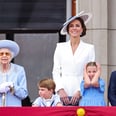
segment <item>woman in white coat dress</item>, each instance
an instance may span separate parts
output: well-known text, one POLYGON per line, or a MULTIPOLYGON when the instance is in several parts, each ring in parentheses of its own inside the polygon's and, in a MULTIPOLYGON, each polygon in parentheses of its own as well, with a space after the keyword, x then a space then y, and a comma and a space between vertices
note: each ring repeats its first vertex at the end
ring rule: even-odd
POLYGON ((83 78, 83 68, 86 63, 90 61, 94 61, 95 59, 95 54, 94 45, 83 42, 80 38, 81 37, 85 35, 86 35, 86 24, 90 19, 93 16, 89 13, 80 12, 78 15, 74 16, 65 22, 62 29, 61 30, 61 34, 64 35, 69 34, 70 40, 66 42, 62 43, 57 43, 56 49, 54 55, 54 59, 53 72, 53 78, 56 84, 56 90, 64 104, 65 105, 77 105, 81 95, 80 94, 80 84, 83 78))

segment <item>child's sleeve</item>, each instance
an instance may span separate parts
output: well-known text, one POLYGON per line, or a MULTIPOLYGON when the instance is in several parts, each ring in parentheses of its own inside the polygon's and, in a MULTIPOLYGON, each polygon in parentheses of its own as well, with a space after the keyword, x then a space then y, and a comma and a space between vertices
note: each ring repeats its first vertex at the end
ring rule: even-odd
POLYGON ((99 83, 100 91, 103 92, 105 91, 105 83, 103 79, 99 79, 99 83))
POLYGON ((80 88, 81 96, 83 96, 85 88, 84 87, 84 80, 83 80, 80 85, 80 88))
POLYGON ((38 98, 40 97, 36 98, 34 102, 33 101, 32 106, 40 106, 40 101, 42 101, 38 98))

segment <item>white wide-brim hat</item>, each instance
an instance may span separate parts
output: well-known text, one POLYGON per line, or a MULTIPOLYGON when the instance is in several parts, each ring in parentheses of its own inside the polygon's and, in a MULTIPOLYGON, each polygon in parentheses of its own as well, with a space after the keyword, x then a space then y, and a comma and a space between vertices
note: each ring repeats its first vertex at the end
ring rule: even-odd
POLYGON ((20 50, 20 49, 19 45, 15 42, 10 40, 0 40, 0 50, 2 48, 6 48, 10 50, 13 54, 12 58, 13 56, 13 58, 17 56, 20 50))
POLYGON ((62 35, 66 35, 67 33, 67 28, 68 24, 77 18, 79 18, 79 17, 83 19, 85 26, 92 17, 92 14, 90 13, 84 13, 84 11, 81 11, 81 12, 74 16, 70 18, 64 23, 62 28, 60 32, 62 35))

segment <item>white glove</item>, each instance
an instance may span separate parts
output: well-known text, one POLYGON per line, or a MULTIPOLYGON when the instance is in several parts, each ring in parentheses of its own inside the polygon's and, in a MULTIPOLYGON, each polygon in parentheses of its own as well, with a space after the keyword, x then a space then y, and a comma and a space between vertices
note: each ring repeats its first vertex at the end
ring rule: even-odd
POLYGON ((2 85, 0 85, 0 93, 6 93, 11 90, 10 89, 10 88, 2 85))
POLYGON ((13 83, 11 82, 5 82, 1 84, 0 85, 0 93, 8 93, 6 92, 10 91, 10 87, 13 87, 13 83))

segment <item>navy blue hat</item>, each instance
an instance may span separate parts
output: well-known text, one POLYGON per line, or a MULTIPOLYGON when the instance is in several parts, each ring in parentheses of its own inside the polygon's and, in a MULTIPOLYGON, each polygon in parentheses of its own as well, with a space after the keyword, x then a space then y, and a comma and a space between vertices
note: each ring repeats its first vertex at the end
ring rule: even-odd
POLYGON ((60 32, 62 35, 66 35, 67 33, 67 27, 69 23, 79 17, 82 18, 85 24, 86 25, 90 19, 91 19, 92 15, 91 13, 84 13, 84 11, 81 11, 81 12, 74 16, 70 18, 64 23, 62 28, 60 32))
POLYGON ((6 48, 10 50, 13 54, 13 58, 17 56, 20 50, 20 49, 19 45, 15 42, 10 40, 0 40, 0 50, 2 48, 6 48))

